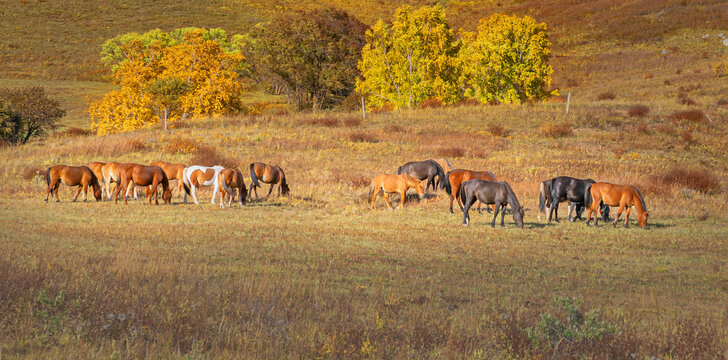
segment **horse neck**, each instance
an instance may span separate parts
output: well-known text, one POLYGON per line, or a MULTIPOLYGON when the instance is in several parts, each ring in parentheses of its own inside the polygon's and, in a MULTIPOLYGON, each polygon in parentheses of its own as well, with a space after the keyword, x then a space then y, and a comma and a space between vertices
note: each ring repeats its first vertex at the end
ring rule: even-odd
POLYGON ((514 211, 516 211, 519 207, 520 209, 520 205, 515 194, 509 184, 505 182, 503 182, 504 186, 506 187, 507 193, 508 202, 511 206, 514 211))
POLYGON ((644 213, 647 211, 643 196, 639 190, 633 186, 630 186, 634 192, 633 196, 637 197, 638 201, 634 201, 634 205, 636 210, 640 213, 644 213))

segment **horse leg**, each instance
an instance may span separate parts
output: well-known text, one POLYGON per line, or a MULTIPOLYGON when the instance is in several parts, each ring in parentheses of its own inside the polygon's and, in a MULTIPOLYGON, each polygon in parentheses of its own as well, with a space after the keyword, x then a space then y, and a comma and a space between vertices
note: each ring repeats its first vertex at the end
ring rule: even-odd
MULTIPOLYGON (((380 189, 375 188, 375 190, 373 190, 373 193, 371 199, 371 208, 374 209, 375 209, 374 204, 375 200, 378 195, 378 194, 380 191, 380 189)), ((252 194, 252 191, 251 192, 252 194)))
POLYGON ((469 226, 470 219, 469 214, 469 210, 473 203, 474 203, 474 199, 470 199, 466 197, 465 202, 463 208, 463 214, 464 218, 463 223, 464 226, 469 226))
POLYGON ((49 181, 46 198, 45 197, 45 202, 48 202, 48 199, 50 195, 54 193, 53 192, 56 183, 54 178, 53 180, 49 181))
POLYGON ((73 202, 76 202, 78 197, 81 192, 83 187, 81 186, 83 185, 79 185, 78 188, 78 190, 73 200, 73 202))
POLYGON ((632 207, 631 206, 627 206, 626 208, 625 215, 626 216, 625 221, 625 228, 629 228, 629 220, 630 212, 632 207))
MULTIPOLYGON (((616 225, 625 207, 626 204, 623 200, 621 203, 620 201, 620 206, 619 206, 617 214, 614 221, 613 222, 613 226, 617 227, 616 226, 616 225)), ((596 219, 596 215, 595 213, 595 217, 596 219)))
POLYGON ((281 183, 279 183, 277 188, 278 192, 278 197, 281 197, 281 189, 282 187, 281 183))
POLYGON ((394 210, 395 209, 391 204, 389 201, 389 193, 385 191, 384 193, 384 197, 385 201, 389 208, 390 209, 394 210))
POLYGON ((193 199, 195 204, 198 205, 199 205, 199 202, 197 198, 196 197, 196 186, 192 184, 191 184, 190 188, 191 195, 193 199))
POLYGON ((269 197, 272 192, 275 185, 276 184, 271 184, 269 191, 266 197, 267 198, 269 197))
POLYGON ((572 216, 575 206, 573 202, 569 202, 569 206, 568 219, 569 222, 573 222, 572 216))
POLYGON ((453 192, 450 197, 450 204, 449 209, 451 214, 454 213, 453 210, 453 203, 456 196, 455 194, 457 193, 453 192))
POLYGON ((87 200, 88 187, 89 185, 90 184, 87 183, 83 184, 83 201, 86 202, 87 200))
POLYGON ((491 224, 492 228, 495 228, 495 224, 499 211, 503 211, 499 208, 501 208, 501 204, 496 203, 495 206, 494 216, 491 224))
POLYGON ((554 200, 551 205, 548 218, 548 222, 551 222, 554 214, 555 212, 556 214, 555 222, 556 220, 558 223, 558 216, 557 212, 558 206, 558 201, 556 201, 554 200))
MULTIPOLYGON (((504 221, 505 211, 505 206, 502 205, 501 216, 501 227, 505 227, 504 221)), ((516 212, 515 211, 515 208, 514 210, 512 206, 511 205, 512 211, 516 212)))

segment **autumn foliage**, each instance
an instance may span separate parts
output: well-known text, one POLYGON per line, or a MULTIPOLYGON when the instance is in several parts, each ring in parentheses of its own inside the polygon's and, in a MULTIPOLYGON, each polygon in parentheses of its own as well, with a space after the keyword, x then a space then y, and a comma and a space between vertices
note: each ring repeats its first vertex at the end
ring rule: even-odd
POLYGON ((205 40, 203 31, 193 31, 184 34, 182 43, 165 47, 163 42, 154 40, 149 45, 137 38, 119 46, 123 57, 112 77, 114 83, 120 86, 119 90, 108 93, 102 98, 92 103, 89 109, 93 122, 92 127, 99 135, 136 129, 146 125, 162 122, 166 125, 170 121, 174 121, 200 115, 219 115, 237 106, 238 97, 242 91, 237 72, 244 60, 242 55, 235 53, 227 53, 217 40, 205 40))

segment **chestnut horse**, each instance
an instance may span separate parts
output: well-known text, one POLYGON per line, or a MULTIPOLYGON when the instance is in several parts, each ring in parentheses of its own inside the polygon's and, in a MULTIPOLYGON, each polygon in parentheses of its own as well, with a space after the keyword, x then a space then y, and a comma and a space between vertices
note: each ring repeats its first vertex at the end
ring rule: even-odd
MULTIPOLYGON (((171 204, 171 192, 168 180, 163 170, 159 167, 128 163, 118 167, 118 171, 116 178, 119 183, 114 192, 114 203, 117 203, 118 197, 121 189, 125 189, 132 183, 143 187, 150 186, 146 191, 148 203, 150 205, 153 196, 155 200, 155 204, 159 205, 158 198, 157 188, 161 183, 163 191, 162 197, 166 204, 171 204)), ((126 195, 124 197, 124 204, 128 204, 126 195)))
MULTIPOLYGON (((218 180, 219 173, 225 168, 219 165, 211 167, 192 165, 194 166, 186 167, 183 171, 183 184, 185 192, 184 201, 185 205, 187 202, 187 195, 191 195, 195 204, 200 204, 196 196, 196 188, 203 186, 213 186, 213 194, 210 202, 215 205, 215 197, 216 197, 221 185, 218 180)), ((223 188, 232 195, 231 191, 223 185, 223 188)))
POLYGON ((629 185, 620 185, 601 182, 591 184, 587 187, 584 200, 585 206, 589 208, 589 212, 586 224, 590 224, 592 213, 596 214, 594 226, 598 226, 598 205, 602 202, 607 206, 619 206, 618 211, 613 224, 615 227, 622 212, 626 208, 625 228, 629 226, 629 218, 631 207, 634 206, 637 212, 637 220, 640 227, 645 228, 649 214, 647 210, 643 195, 636 187, 629 185))
POLYGON ((178 196, 181 196, 184 188, 182 178, 183 180, 183 172, 186 165, 180 164, 170 163, 163 161, 159 161, 151 163, 150 162, 150 166, 157 166, 161 168, 165 173, 169 181, 173 180, 177 180, 177 186, 178 196))
POLYGON ((282 168, 277 165, 270 165, 260 162, 255 162, 250 164, 251 186, 248 194, 249 198, 252 197, 253 191, 258 199, 257 188, 261 186, 260 182, 272 184, 266 197, 270 196, 271 193, 276 185, 278 185, 278 196, 286 195, 291 191, 287 184, 285 174, 282 168))
MULTIPOLYGON (((108 200, 112 200, 112 193, 110 187, 111 182, 115 182, 118 187, 119 181, 117 178, 119 171, 120 166, 125 164, 120 163, 116 162, 108 162, 101 167, 103 182, 104 180, 104 188, 105 188, 108 200)), ((130 191, 134 190, 134 183, 130 183, 125 193, 125 197, 129 196, 130 191)), ((139 200, 138 199, 136 191, 133 191, 133 193, 135 200, 139 200)))
POLYGON ((464 182, 460 188, 460 196, 464 201, 464 220, 463 225, 468 226, 470 221, 469 212, 470 207, 478 200, 485 204, 495 204, 494 215, 491 225, 494 228, 499 209, 501 212, 501 227, 505 226, 504 221, 505 207, 510 205, 514 220, 519 228, 523 228, 524 224, 523 220, 524 214, 523 208, 518 201, 512 189, 508 183, 504 182, 494 182, 477 179, 464 182))
MULTIPOLYGON (((447 192, 450 197, 450 212, 453 213, 453 202, 457 198, 461 211, 464 207, 462 199, 460 198, 459 189, 462 183, 469 180, 478 179, 490 181, 497 181, 493 173, 489 171, 476 171, 461 169, 456 169, 447 173, 446 176, 448 179, 452 190, 447 192)), ((478 205, 478 209, 480 212, 480 202, 478 205)), ((495 204, 492 208, 495 209, 495 204)))
POLYGON ((386 203, 390 209, 394 209, 389 201, 389 193, 399 193, 401 196, 401 206, 404 207, 406 197, 406 193, 409 188, 413 188, 416 189, 420 199, 424 198, 424 190, 422 186, 421 181, 407 174, 396 175, 382 174, 377 176, 372 180, 371 185, 372 196, 371 197, 371 208, 374 209, 374 202, 381 189, 384 191, 384 198, 386 203))
POLYGON ((228 206, 230 206, 235 196, 231 193, 228 194, 228 190, 237 189, 238 200, 241 206, 245 205, 247 194, 247 190, 245 185, 243 176, 241 171, 236 168, 227 168, 222 170, 218 176, 218 180, 222 188, 226 189, 226 192, 220 191, 220 207, 224 209, 224 199, 226 195, 229 197, 228 206))
POLYGON ((104 182, 103 177, 102 167, 106 164, 105 163, 99 162, 92 162, 86 165, 86 166, 90 168, 96 177, 98 181, 100 187, 102 187, 104 182))
POLYGON ((93 188, 95 200, 100 201, 102 197, 101 189, 99 185, 98 180, 92 171, 86 166, 77 166, 55 165, 47 169, 46 178, 48 188, 45 201, 47 202, 50 194, 54 193, 57 202, 61 202, 58 195, 59 184, 62 182, 68 186, 78 186, 78 191, 73 199, 74 203, 83 189, 84 202, 87 198, 88 187, 89 185, 93 188))

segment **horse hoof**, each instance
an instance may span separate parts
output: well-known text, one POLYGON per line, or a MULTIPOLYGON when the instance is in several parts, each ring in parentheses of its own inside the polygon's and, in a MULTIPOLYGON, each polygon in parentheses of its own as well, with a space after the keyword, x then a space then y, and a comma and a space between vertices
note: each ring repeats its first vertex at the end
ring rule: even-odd
POLYGON ((454 214, 454 212, 452 208, 450 210, 451 215, 452 214, 454 214))
POLYGON ((61 202, 59 201, 61 200, 56 200, 57 203, 61 202))

